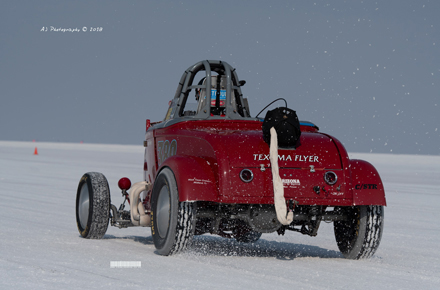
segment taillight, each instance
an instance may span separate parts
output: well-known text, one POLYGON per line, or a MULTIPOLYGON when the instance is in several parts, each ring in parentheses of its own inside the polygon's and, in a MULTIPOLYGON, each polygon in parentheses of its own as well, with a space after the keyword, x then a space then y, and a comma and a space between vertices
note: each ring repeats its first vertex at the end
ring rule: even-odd
POLYGON ((327 172, 326 172, 324 176, 324 180, 325 180, 327 184, 332 185, 334 185, 337 181, 337 177, 336 173, 332 172, 333 171, 329 171, 327 172))
POLYGON ((118 185, 121 190, 127 190, 131 187, 131 183, 130 179, 129 179, 125 177, 124 177, 119 180, 118 185))
POLYGON ((253 174, 251 170, 247 169, 243 169, 240 173, 240 178, 242 181, 247 183, 252 181, 253 179, 253 174))

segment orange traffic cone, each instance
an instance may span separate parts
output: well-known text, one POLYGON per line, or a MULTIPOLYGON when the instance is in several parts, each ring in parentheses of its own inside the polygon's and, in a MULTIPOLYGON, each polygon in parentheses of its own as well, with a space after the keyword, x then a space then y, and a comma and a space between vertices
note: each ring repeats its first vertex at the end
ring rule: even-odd
POLYGON ((38 155, 38 151, 36 146, 35 148, 34 153, 34 155, 38 155))

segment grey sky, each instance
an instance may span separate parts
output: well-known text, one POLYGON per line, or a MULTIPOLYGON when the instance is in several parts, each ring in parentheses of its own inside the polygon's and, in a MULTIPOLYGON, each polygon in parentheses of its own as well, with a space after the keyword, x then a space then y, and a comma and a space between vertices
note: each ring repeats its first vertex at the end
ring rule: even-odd
POLYGON ((222 59, 235 67, 240 78, 247 81, 242 93, 249 98, 251 113, 255 114, 269 102, 280 97, 287 99, 290 108, 296 110, 300 119, 315 122, 322 131, 335 136, 352 152, 423 154, 440 155, 440 22, 439 17, 440 1, 326 1, 0 1, 0 140, 103 143, 142 144, 146 118, 156 122, 165 116, 168 102, 174 95, 180 76, 187 67, 202 59, 222 59), (77 29, 81 32, 50 32, 51 28, 77 29), (90 28, 100 28, 102 32, 91 32, 90 28), (49 32, 40 31, 44 26, 49 32))

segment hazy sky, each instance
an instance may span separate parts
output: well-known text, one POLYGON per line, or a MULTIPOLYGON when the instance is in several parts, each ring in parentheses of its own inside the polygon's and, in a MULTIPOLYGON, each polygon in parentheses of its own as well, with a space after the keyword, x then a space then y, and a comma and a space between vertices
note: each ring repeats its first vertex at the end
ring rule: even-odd
POLYGON ((168 103, 173 97, 182 73, 193 63, 206 59, 221 59, 236 67, 239 78, 247 81, 242 93, 249 99, 251 114, 255 114, 272 100, 282 97, 287 99, 289 107, 296 110, 300 119, 315 122, 322 131, 338 138, 350 152, 362 152, 440 155, 440 1, 417 0, 411 1, 221 1, 0 1, 0 140, 102 143, 143 144, 146 118, 156 121, 164 119, 168 103))

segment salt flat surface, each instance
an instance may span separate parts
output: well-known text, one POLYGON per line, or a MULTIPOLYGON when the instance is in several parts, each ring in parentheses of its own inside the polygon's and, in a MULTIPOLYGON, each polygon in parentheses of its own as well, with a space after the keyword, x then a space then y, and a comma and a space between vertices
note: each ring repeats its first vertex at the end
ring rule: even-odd
POLYGON ((117 183, 120 177, 127 176, 134 182, 142 180, 143 146, 46 143, 0 141, 0 289, 114 289, 118 288, 147 289, 397 289, 439 289, 440 281, 440 156, 364 154, 350 154, 351 158, 364 159, 375 165, 381 175, 385 186, 388 205, 385 210, 385 227, 381 244, 375 256, 367 260, 354 261, 344 259, 337 249, 331 224, 322 224, 318 236, 314 238, 291 232, 279 237, 276 233, 266 234, 255 244, 245 245, 219 237, 207 235, 195 237, 194 245, 185 253, 169 257, 156 255, 149 228, 118 229, 110 226, 103 240, 89 240, 81 238, 76 227, 75 214, 75 200, 78 181, 85 172, 96 171, 104 173, 110 182, 112 203, 118 205, 123 201, 117 183), (110 261, 141 261, 141 268, 110 268, 110 261), (39 155, 33 155, 36 145, 39 155))

